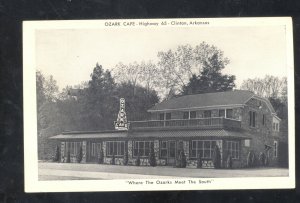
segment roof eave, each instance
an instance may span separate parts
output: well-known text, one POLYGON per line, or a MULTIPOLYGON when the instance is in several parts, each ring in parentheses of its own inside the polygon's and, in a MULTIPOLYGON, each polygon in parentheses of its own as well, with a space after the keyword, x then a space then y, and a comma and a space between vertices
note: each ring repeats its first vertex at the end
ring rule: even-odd
POLYGON ((168 109, 150 109, 146 111, 149 112, 157 112, 174 111, 179 111, 196 110, 208 109, 221 108, 228 108, 243 107, 246 105, 244 104, 231 104, 229 105, 215 105, 211 106, 195 107, 182 108, 168 109))

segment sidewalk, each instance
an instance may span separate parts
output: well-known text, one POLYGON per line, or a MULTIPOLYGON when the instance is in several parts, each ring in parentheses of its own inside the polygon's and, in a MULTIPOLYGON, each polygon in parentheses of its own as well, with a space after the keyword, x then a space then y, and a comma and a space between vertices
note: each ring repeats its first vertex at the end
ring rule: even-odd
POLYGON ((144 179, 155 178, 174 178, 178 177, 211 178, 241 177, 277 177, 288 176, 288 169, 282 168, 266 168, 244 169, 234 169, 230 170, 226 169, 200 169, 180 168, 176 168, 160 166, 156 167, 134 166, 109 165, 91 164, 63 163, 55 163, 39 162, 39 179, 42 180, 83 179, 139 179, 146 178, 144 179))

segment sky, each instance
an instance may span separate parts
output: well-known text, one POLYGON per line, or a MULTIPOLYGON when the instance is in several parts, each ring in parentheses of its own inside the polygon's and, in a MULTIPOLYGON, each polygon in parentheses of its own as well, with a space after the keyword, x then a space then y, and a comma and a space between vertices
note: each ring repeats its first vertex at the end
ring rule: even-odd
POLYGON ((107 28, 91 29, 66 29, 36 30, 36 69, 41 71, 45 75, 53 75, 60 89, 64 88, 67 85, 76 85, 82 82, 90 79, 90 75, 97 62, 105 69, 112 69, 120 62, 127 64, 136 61, 138 62, 151 60, 156 63, 158 51, 166 51, 170 49, 174 49, 179 45, 189 44, 193 46, 199 44, 203 41, 210 45, 214 45, 224 51, 224 55, 230 59, 230 62, 223 71, 223 73, 235 75, 237 88, 241 85, 242 81, 249 78, 263 77, 267 74, 282 77, 287 75, 286 60, 286 47, 285 30, 283 26, 231 27, 168 27, 156 29, 154 28, 133 28, 129 29, 125 28, 111 29, 107 28))

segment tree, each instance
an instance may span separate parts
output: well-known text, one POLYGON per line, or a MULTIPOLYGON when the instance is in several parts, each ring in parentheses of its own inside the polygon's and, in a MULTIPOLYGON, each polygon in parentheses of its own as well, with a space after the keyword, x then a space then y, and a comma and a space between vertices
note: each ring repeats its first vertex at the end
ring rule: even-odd
MULTIPOLYGON (((114 77, 118 84, 130 83, 133 87, 133 95, 135 95, 136 91, 135 91, 137 86, 142 87, 146 89, 147 93, 152 91, 155 87, 160 87, 161 75, 158 68, 156 64, 155 64, 151 61, 147 62, 143 61, 139 63, 135 62, 127 64, 120 63, 116 65, 112 72, 114 77)), ((161 88, 157 88, 157 90, 161 90, 161 88)))
POLYGON ((123 163, 124 165, 128 165, 128 150, 125 150, 125 151, 123 159, 123 163))
POLYGON ((147 110, 156 104, 159 100, 157 93, 153 90, 147 90, 147 89, 143 87, 138 85, 134 87, 134 85, 129 82, 125 83, 122 83, 118 85, 117 86, 115 94, 117 99, 115 101, 114 105, 117 110, 118 110, 119 102, 119 98, 125 98, 126 104, 126 111, 128 120, 144 120, 148 118, 148 115, 147 110), (133 89, 135 89, 135 94, 133 93, 133 89))
POLYGON ((201 153, 199 153, 197 159, 197 168, 202 168, 202 160, 201 153))
POLYGON ((55 149, 55 153, 53 159, 54 162, 59 162, 60 158, 60 150, 58 144, 55 149))
POLYGON ((93 70, 92 74, 90 75, 91 79, 88 84, 88 88, 82 93, 81 98, 78 99, 78 102, 82 102, 82 107, 83 105, 82 111, 81 118, 84 125, 84 129, 94 130, 105 129, 113 129, 113 122, 115 118, 113 116, 117 115, 118 110, 115 106, 111 105, 114 104, 116 100, 114 92, 116 85, 113 78, 112 78, 111 74, 107 69, 105 72, 101 65, 97 63, 95 68, 93 70))
POLYGON ((224 56, 223 52, 216 47, 203 42, 193 48, 190 44, 178 46, 176 50, 171 50, 158 52, 158 56, 159 60, 158 65, 160 69, 161 74, 163 77, 162 85, 168 89, 172 89, 177 93, 181 90, 186 86, 190 78, 194 75, 200 75, 204 70, 210 75, 215 72, 220 72, 229 63, 229 59, 224 56))
POLYGON ((141 161, 140 160, 140 155, 139 153, 136 159, 136 166, 140 166, 141 161))
POLYGON ((149 162, 150 166, 154 166, 152 167, 156 166, 156 161, 154 149, 154 144, 152 141, 150 148, 149 158, 149 162))
POLYGON ((103 164, 104 158, 104 156, 102 147, 101 147, 98 153, 98 164, 103 164))
POLYGON ((70 151, 67 151, 67 154, 66 163, 70 163, 71 162, 70 151))
POLYGON ((111 160, 111 165, 115 165, 115 154, 113 154, 111 160))
POLYGON ((214 148, 212 160, 213 160, 214 167, 217 169, 221 168, 221 156, 220 151, 218 146, 216 145, 214 148))
POLYGON ((79 150, 76 156, 77 163, 81 163, 83 157, 82 146, 80 146, 79 150))
POLYGON ((288 78, 284 77, 281 78, 269 75, 267 75, 263 78, 257 78, 244 80, 240 88, 240 89, 244 90, 248 90, 262 97, 269 98, 278 98, 282 100, 283 101, 285 101, 287 97, 287 79, 288 78))
POLYGON ((186 160, 186 156, 183 150, 180 150, 179 152, 178 159, 176 161, 176 167, 183 168, 185 168, 187 163, 186 160))

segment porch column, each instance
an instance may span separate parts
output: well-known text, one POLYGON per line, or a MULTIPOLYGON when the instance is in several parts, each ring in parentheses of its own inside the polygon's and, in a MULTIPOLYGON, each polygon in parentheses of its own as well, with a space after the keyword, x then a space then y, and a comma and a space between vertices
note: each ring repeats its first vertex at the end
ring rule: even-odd
POLYGON ((61 149, 60 158, 60 162, 64 162, 65 152, 65 142, 61 142, 61 146, 60 149, 61 147, 60 151, 61 149))

